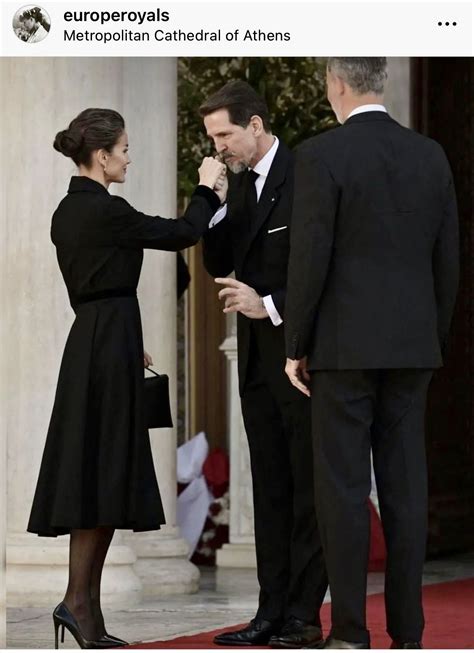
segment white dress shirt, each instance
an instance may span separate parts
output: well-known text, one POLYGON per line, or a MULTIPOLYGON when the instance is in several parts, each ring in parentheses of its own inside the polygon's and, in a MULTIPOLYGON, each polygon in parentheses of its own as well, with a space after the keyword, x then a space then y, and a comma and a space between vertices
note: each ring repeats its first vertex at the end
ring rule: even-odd
MULTIPOLYGON (((275 135, 273 145, 252 170, 260 175, 255 179, 255 185, 258 203, 265 183, 278 148, 279 140, 275 135)), ((275 326, 279 326, 283 321, 275 306, 271 294, 262 298, 265 308, 272 322, 275 326)), ((225 203, 214 215, 209 224, 209 229, 219 223, 227 214, 227 206, 225 203)))
POLYGON ((361 105, 352 110, 346 120, 353 116, 363 113, 373 111, 379 111, 387 113, 387 109, 383 105, 379 104, 364 104, 366 105, 361 105))

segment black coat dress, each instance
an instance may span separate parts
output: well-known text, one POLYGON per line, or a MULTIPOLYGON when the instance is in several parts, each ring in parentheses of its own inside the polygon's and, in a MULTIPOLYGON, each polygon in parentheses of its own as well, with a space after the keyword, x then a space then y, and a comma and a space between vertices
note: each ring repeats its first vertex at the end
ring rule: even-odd
POLYGON ((148 216, 135 210, 123 199, 109 194, 102 185, 86 177, 72 177, 67 197, 62 200, 53 216, 51 236, 57 250, 58 261, 76 317, 65 346, 53 410, 28 527, 28 531, 44 536, 56 536, 78 529, 106 526, 137 531, 158 529, 165 520, 154 469, 148 432, 144 422, 143 407, 144 376, 142 330, 136 292, 145 248, 174 251, 194 245, 205 230, 219 203, 217 195, 206 187, 198 186, 183 219, 172 220, 148 216))

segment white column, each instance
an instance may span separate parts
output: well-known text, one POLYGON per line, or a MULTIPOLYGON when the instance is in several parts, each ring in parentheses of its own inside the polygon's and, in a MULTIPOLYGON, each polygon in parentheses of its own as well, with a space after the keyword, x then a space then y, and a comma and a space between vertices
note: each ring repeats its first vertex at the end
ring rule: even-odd
MULTIPOLYGON (((175 91, 174 63, 168 60, 155 60, 153 69, 136 59, 137 70, 131 71, 128 59, 82 58, 38 59, 14 58, 1 60, 4 83, 1 118, 6 138, 3 148, 1 176, 6 192, 6 223, 2 239, 2 259, 5 271, 4 358, 3 375, 7 381, 5 406, 8 434, 8 515, 7 570, 8 602, 12 605, 50 605, 61 598, 67 581, 68 538, 41 538, 25 533, 52 406, 61 356, 73 316, 49 236, 51 215, 59 200, 65 193, 70 175, 75 173, 75 166, 52 149, 54 134, 66 126, 79 111, 90 106, 114 108, 123 113, 128 124, 132 154, 137 164, 130 171, 131 182, 123 190, 133 205, 150 211, 154 193, 174 209, 175 187, 167 177, 155 175, 157 158, 168 163, 175 158, 175 127, 167 122, 170 108, 167 104, 175 91), (157 96, 157 79, 163 83, 163 95, 157 96), (134 79, 139 67, 142 75, 134 79), (134 142, 143 151, 134 150, 134 142)), ((166 351, 175 349, 175 310, 171 301, 174 273, 169 256, 157 253, 151 271, 146 263, 140 296, 143 304, 153 300, 154 311, 147 328, 166 351)), ((111 548, 104 575, 104 602, 134 604, 142 597, 142 585, 135 567, 137 552, 118 534, 111 548)), ((173 522, 173 470, 176 464, 172 433, 157 433, 161 443, 153 449, 159 461, 160 488, 165 498, 165 506, 173 522)), ((175 114, 175 102, 170 109, 175 114)))
MULTIPOLYGON (((127 117, 133 166, 130 170, 130 186, 126 189, 132 202, 148 213, 169 217, 176 217, 177 121, 177 74, 176 59, 141 59, 131 58, 124 61, 124 113, 127 117)), ((126 535, 126 540, 138 556, 135 569, 142 582, 144 595, 150 595, 193 592, 198 590, 199 574, 197 567, 188 561, 189 546, 181 537, 176 522, 176 498, 177 494, 176 465, 177 436, 175 428, 154 430, 150 434, 156 469, 167 523, 159 532, 126 535)), ((139 291, 144 333, 145 348, 152 355, 155 370, 169 375, 173 414, 176 415, 177 328, 176 253, 171 253, 146 251, 139 291)))
POLYGON ((228 362, 228 392, 229 396, 228 421, 230 468, 230 511, 229 542, 217 551, 216 563, 218 567, 255 568, 256 564, 252 486, 249 449, 242 417, 238 383, 237 354, 237 338, 234 324, 228 336, 219 349, 224 352, 228 362))
MULTIPOLYGON (((6 551, 5 547, 6 527, 6 457, 7 453, 6 442, 6 417, 3 403, 0 412, 0 649, 6 648, 6 596, 5 585, 6 581, 5 566, 5 559, 6 551)), ((7 226, 6 202, 5 193, 1 191, 0 198, 0 233, 5 235, 7 226)), ((0 276, 0 305, 5 308, 6 302, 5 274, 3 270, 0 276)), ((0 375, 0 397, 5 398, 8 385, 6 373, 0 375)), ((0 369, 5 371, 6 363, 6 347, 0 346, 0 369)), ((0 320, 0 342, 5 344, 6 332, 4 320, 0 320)), ((0 89, 5 89, 5 78, 4 69, 0 67, 0 89)), ((0 93, 1 99, 0 112, 3 112, 3 94, 0 93)), ((1 149, 2 162, 5 158, 5 150, 1 149)), ((2 165, 0 172, 4 171, 2 165)))
MULTIPOLYGON (((5 612, 6 604, 6 596, 5 585, 6 581, 5 566, 5 559, 6 551, 5 547, 6 527, 6 420, 5 410, 0 410, 0 649, 6 648, 6 616, 5 612)), ((6 227, 6 210, 4 193, 3 192, 0 207, 0 233, 5 233, 6 227)), ((0 274, 0 305, 5 306, 5 274, 0 274)), ((7 383, 6 375, 2 374, 0 378, 0 397, 6 397, 7 383)), ((0 347, 0 369, 5 369, 5 347, 0 347)), ((4 321, 0 320, 0 342, 5 342, 5 336, 4 321)), ((3 84, 3 72, 0 68, 0 88, 4 87, 3 84)))
POLYGON ((410 85, 411 81, 410 70, 410 58, 406 57, 389 57, 387 66, 388 78, 385 95, 385 105, 391 116, 401 124, 407 127, 411 127, 411 90, 410 85))

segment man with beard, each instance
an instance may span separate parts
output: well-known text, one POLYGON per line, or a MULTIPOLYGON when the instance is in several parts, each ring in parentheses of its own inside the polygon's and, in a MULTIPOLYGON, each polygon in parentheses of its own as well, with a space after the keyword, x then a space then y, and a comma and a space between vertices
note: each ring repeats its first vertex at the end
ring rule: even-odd
POLYGON ((328 586, 314 509, 310 409, 309 400, 292 387, 284 373, 285 354, 283 317, 285 303, 287 268, 289 253, 289 232, 293 194, 293 160, 289 149, 271 133, 266 103, 246 82, 236 81, 227 84, 205 102, 200 109, 208 136, 213 140, 217 153, 230 169, 227 204, 216 213, 204 238, 204 263, 207 270, 223 287, 218 296, 225 302, 224 313, 237 313, 239 387, 244 422, 249 444, 254 500, 257 571, 260 587, 259 606, 255 617, 244 629, 217 635, 215 642, 222 645, 266 645, 293 648, 318 645, 322 639, 319 610, 328 586), (234 271, 236 279, 224 279, 234 271))

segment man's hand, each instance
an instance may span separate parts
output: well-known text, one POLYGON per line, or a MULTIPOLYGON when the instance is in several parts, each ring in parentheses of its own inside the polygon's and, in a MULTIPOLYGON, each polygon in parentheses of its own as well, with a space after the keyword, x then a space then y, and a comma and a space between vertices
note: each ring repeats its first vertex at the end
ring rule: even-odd
POLYGON ((310 376, 307 370, 307 359, 305 358, 298 360, 294 360, 287 358, 285 369, 285 371, 291 383, 306 396, 310 397, 310 391, 307 384, 310 380, 310 376))
POLYGON ((227 176, 225 170, 218 179, 214 187, 214 190, 218 196, 222 204, 225 202, 227 194, 228 188, 228 181, 227 176))
POLYGON ((240 312, 247 317, 253 319, 263 319, 269 316, 261 298, 254 289, 243 283, 230 278, 216 278, 215 282, 225 287, 219 291, 218 298, 225 301, 224 313, 229 313, 240 312))
POLYGON ((144 351, 144 367, 147 368, 153 365, 153 361, 151 355, 144 351))

